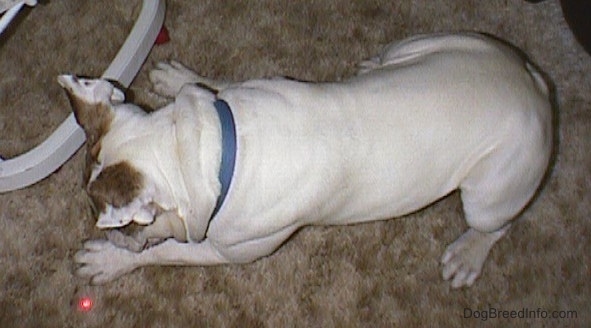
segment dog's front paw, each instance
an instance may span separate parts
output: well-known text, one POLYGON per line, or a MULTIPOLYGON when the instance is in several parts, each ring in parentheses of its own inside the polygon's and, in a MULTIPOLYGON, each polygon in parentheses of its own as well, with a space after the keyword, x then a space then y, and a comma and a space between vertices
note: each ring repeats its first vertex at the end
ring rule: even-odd
POLYGON ((103 284, 116 279, 121 276, 134 270, 137 266, 135 261, 137 254, 118 247, 107 240, 92 240, 85 243, 83 249, 77 252, 74 258, 75 262, 82 265, 77 270, 75 275, 85 278, 90 278, 91 284, 103 284))
POLYGON ((149 74, 149 78, 152 84, 154 92, 166 97, 175 97, 184 85, 188 83, 194 83, 198 81, 198 75, 183 65, 175 61, 171 61, 170 63, 160 62, 156 66, 149 74))

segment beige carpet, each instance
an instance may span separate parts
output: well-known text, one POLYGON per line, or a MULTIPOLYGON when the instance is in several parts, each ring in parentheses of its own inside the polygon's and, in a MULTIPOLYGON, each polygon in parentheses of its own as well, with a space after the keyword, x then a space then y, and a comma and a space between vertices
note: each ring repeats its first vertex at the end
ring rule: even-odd
MULTIPOLYGON (((441 279, 439 259, 445 247, 465 229, 457 193, 424 210, 401 219, 355 226, 303 229, 275 254, 251 265, 204 268, 143 268, 107 286, 94 287, 71 275, 75 267, 72 258, 84 239, 100 236, 89 213, 81 182, 85 150, 80 151, 53 175, 32 187, 0 195, 0 327, 290 327, 365 327, 474 326, 484 323, 489 326, 590 327, 591 273, 591 59, 577 44, 563 19, 558 0, 550 0, 534 6, 521 0, 427 0, 405 1, 379 0, 232 1, 208 0, 169 0, 166 22, 172 41, 154 49, 131 89, 137 101, 154 107, 162 103, 150 90, 146 72, 159 60, 177 59, 211 77, 235 80, 283 74, 305 80, 334 80, 352 73, 357 62, 375 53, 388 42, 422 32, 464 30, 478 30, 496 35, 522 47, 555 83, 560 122, 560 145, 554 169, 541 193, 510 234, 495 247, 481 277, 471 289, 453 290, 441 279), (554 311, 577 311, 575 319, 501 318, 484 320, 463 317, 471 311, 519 311, 525 308, 548 316, 554 311), (94 310, 82 314, 75 305, 82 294, 94 297, 94 310)), ((61 72, 98 76, 107 67, 132 26, 140 8, 140 1, 104 1, 50 0, 20 15, 20 19, 0 40, 0 154, 8 159, 42 142, 69 113, 69 104, 54 78, 61 72)))

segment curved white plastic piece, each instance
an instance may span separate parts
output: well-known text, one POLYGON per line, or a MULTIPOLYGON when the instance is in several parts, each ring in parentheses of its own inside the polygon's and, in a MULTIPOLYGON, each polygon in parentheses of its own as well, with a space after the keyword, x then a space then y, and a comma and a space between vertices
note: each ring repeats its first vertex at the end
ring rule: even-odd
POLYGON ((6 12, 0 19, 0 34, 4 31, 9 24, 14 18, 23 6, 24 5, 24 1, 16 3, 13 7, 12 7, 8 10, 6 12))
POLYGON ((37 0, 0 0, 0 13, 7 11, 0 19, 0 34, 2 33, 24 5, 25 3, 29 6, 34 6, 37 4, 37 0))
POLYGON ((122 47, 108 68, 107 68, 102 77, 106 79, 116 80, 123 86, 128 87, 137 74, 151 49, 160 30, 164 21, 165 9, 165 0, 144 0, 142 10, 133 28, 122 47))
MULTIPOLYGON (((72 114, 59 126, 57 130, 42 143, 28 152, 11 159, 3 161, 0 158, 0 193, 18 189, 28 186, 44 178, 53 172, 69 159, 85 141, 85 135, 72 114)), ((111 64, 103 74, 103 78, 114 79, 127 88, 136 75, 152 47, 164 20, 165 0, 143 0, 142 10, 131 32, 111 64)))

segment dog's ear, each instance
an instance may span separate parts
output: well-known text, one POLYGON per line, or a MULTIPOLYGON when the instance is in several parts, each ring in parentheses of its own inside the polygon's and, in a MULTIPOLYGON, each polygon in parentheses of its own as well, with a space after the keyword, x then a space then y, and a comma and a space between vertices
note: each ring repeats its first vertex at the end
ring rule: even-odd
MULTIPOLYGON (((99 228, 116 228, 124 226, 137 219, 137 213, 127 213, 127 215, 116 215, 107 209, 125 207, 138 197, 142 190, 144 181, 142 174, 125 161, 119 163, 106 167, 88 187, 88 192, 98 210, 100 211, 96 225, 99 228)), ((144 223, 148 224, 153 221, 148 220, 144 223)), ((148 215, 151 220, 154 215, 148 215)))
POLYGON ((124 102, 125 100, 125 95, 123 91, 115 87, 114 86, 111 96, 111 103, 114 104, 120 104, 124 102))
POLYGON ((125 100, 125 95, 123 91, 116 87, 114 85, 110 80, 96 79, 79 79, 88 85, 85 85, 87 92, 86 98, 90 99, 92 103, 102 103, 100 102, 109 103, 115 105, 123 103, 125 100))
POLYGON ((114 219, 105 212, 108 204, 115 208, 120 208, 126 206, 139 196, 143 187, 143 178, 142 174, 126 162, 121 162, 116 164, 106 167, 88 187, 87 191, 97 209, 101 214, 97 223, 97 227, 108 227, 121 226, 121 222, 110 222, 114 219))
POLYGON ((104 168, 93 182, 88 187, 89 194, 95 202, 109 204, 116 208, 122 207, 128 204, 139 195, 143 187, 143 178, 142 174, 126 162, 121 162, 104 168))

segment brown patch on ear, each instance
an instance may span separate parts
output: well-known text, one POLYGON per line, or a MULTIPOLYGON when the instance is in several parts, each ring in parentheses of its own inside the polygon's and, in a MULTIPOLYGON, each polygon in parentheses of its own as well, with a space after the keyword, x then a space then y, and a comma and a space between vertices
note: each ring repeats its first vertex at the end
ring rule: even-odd
POLYGON ((116 208, 124 207, 131 202, 134 198, 138 197, 143 187, 143 178, 142 174, 125 161, 106 167, 88 187, 88 194, 92 199, 98 211, 103 212, 107 203, 116 208))

